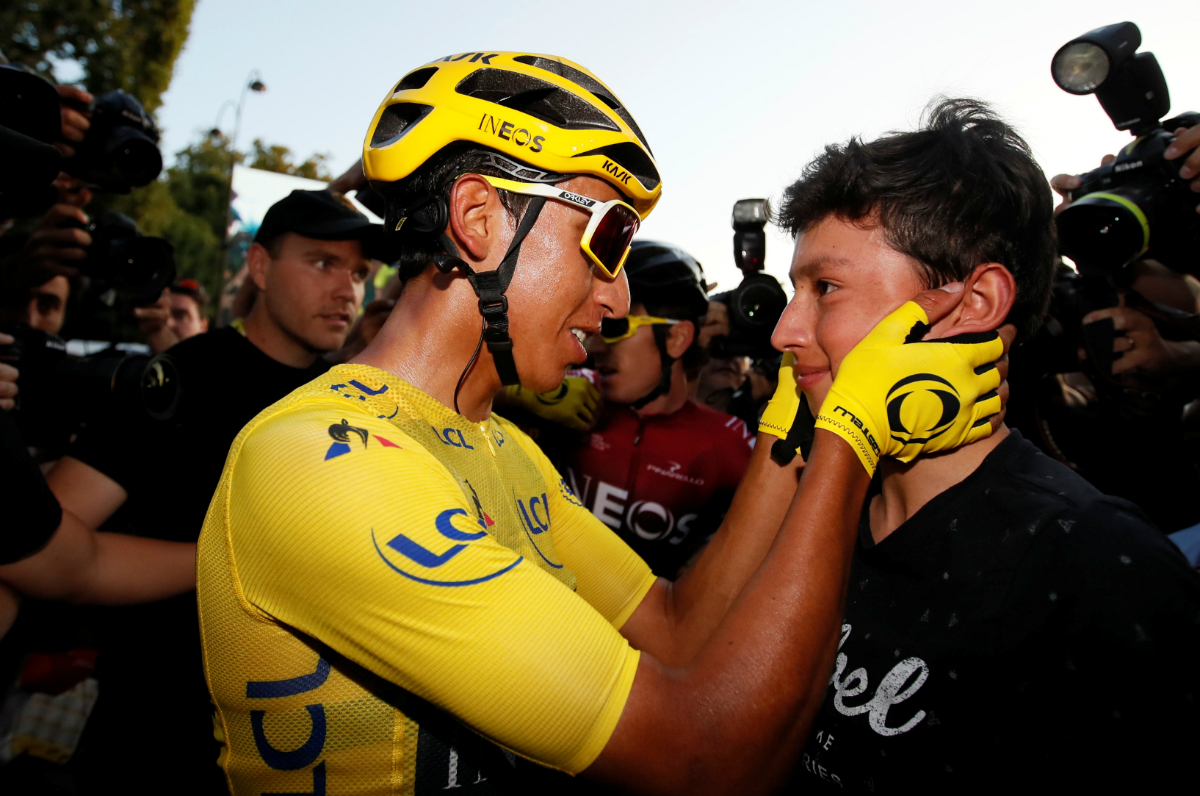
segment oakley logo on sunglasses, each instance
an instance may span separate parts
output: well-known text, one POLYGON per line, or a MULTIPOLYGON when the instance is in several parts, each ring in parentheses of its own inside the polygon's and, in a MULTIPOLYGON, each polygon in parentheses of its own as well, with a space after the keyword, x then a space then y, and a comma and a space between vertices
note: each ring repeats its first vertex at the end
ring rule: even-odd
POLYGON ((627 171, 621 168, 616 164, 611 161, 606 159, 602 169, 614 176, 614 178, 622 182, 622 184, 627 184, 632 175, 627 171))
POLYGON ((529 151, 534 153, 542 151, 545 136, 533 136, 526 128, 516 128, 513 123, 498 119, 490 114, 484 113, 477 129, 486 131, 490 129, 491 133, 504 140, 513 142, 519 147, 530 146, 529 151))
POLYGON ((592 207, 597 204, 596 200, 591 199, 568 191, 560 191, 560 197, 568 201, 588 207, 592 207))

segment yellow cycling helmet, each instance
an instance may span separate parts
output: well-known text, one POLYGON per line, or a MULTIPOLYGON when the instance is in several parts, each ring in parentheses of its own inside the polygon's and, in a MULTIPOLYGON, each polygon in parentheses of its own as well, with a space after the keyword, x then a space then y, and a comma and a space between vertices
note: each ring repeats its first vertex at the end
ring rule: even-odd
POLYGON ((605 180, 625 195, 643 220, 649 214, 661 195, 661 180, 651 150, 632 116, 609 88, 585 68, 561 57, 515 52, 470 52, 446 56, 409 73, 390 91, 373 118, 364 143, 363 172, 376 188, 404 182, 446 147, 461 143, 472 144, 556 175, 589 175, 605 180))
MULTIPOLYGON (((619 273, 638 222, 649 214, 661 195, 661 180, 651 152, 635 121, 609 88, 582 67, 559 57, 515 52, 467 52, 443 57, 407 74, 387 96, 373 118, 363 149, 363 169, 373 188, 387 200, 386 227, 408 239, 426 237, 443 251, 430 256, 434 265, 444 273, 462 270, 477 295, 484 326, 481 333, 503 385, 520 384, 508 330, 508 303, 505 293, 515 270, 523 240, 535 223, 547 198, 569 202, 593 215, 580 246, 613 279, 619 273), (477 272, 461 258, 455 245, 444 232, 449 213, 443 185, 418 187, 423 173, 439 180, 461 176, 437 173, 463 151, 479 153, 491 183, 499 189, 531 196, 504 259, 496 270, 477 272), (592 176, 608 182, 630 201, 631 209, 623 202, 603 203, 565 191, 549 190, 548 185, 580 175, 592 176), (597 237, 600 226, 608 233, 597 237)), ((472 356, 455 389, 455 410, 459 391, 475 360, 472 356)))

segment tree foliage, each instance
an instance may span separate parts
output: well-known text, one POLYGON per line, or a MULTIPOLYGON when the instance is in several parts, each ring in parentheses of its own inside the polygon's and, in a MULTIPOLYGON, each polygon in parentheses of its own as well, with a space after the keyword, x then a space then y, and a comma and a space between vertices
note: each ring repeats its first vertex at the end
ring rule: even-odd
POLYGON ((267 145, 260 139, 255 139, 252 143, 251 151, 247 153, 250 159, 249 167, 311 179, 330 181, 332 177, 327 168, 328 155, 315 153, 306 160, 298 164, 294 163, 292 154, 288 147, 277 145, 267 145))
POLYGON ((114 89, 122 89, 137 97, 149 111, 155 110, 170 83, 175 62, 187 38, 195 0, 28 0, 0 3, 0 48, 11 62, 26 64, 50 76, 55 62, 74 62, 81 68, 85 87, 96 96, 114 89))

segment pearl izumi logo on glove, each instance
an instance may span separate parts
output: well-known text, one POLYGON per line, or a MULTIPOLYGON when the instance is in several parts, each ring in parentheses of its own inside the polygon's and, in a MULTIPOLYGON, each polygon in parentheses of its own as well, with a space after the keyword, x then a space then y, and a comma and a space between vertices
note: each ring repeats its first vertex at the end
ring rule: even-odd
POLYGON ((923 444, 945 432, 950 426, 959 413, 961 406, 957 391, 950 382, 934 374, 921 373, 899 380, 887 394, 887 413, 891 438, 905 445, 913 443, 923 444), (932 417, 932 412, 920 410, 914 405, 931 401, 930 394, 940 400, 940 415, 936 423, 929 429, 919 428, 920 419, 932 417), (903 411, 907 399, 915 395, 909 404, 911 412, 903 411), (910 430, 904 420, 906 415, 915 427, 910 430))

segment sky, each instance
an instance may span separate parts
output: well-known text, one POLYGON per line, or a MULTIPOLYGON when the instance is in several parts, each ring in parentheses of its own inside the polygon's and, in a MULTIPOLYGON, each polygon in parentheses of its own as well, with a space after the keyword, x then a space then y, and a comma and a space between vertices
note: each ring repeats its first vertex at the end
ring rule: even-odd
MULTIPOLYGON (((1142 51, 1154 51, 1168 79, 1175 113, 1200 108, 1200 67, 1193 40, 1200 9, 1195 1, 1139 3, 1010 0, 1004 3, 953 2, 711 2, 707 0, 610 0, 589 6, 562 2, 397 2, 393 0, 281 1, 198 0, 188 40, 157 116, 167 158, 213 126, 223 102, 236 100, 251 70, 258 70, 268 90, 245 100, 238 145, 244 149, 255 137, 287 146, 299 155, 326 153, 335 176, 357 160, 372 114, 394 84, 409 70, 446 54, 482 50, 523 50, 564 56, 589 68, 616 92, 647 136, 663 177, 663 198, 642 228, 641 237, 675 243, 702 261, 708 280, 727 290, 741 281, 732 259, 731 208, 740 197, 778 197, 825 144, 916 127, 926 106, 937 96, 971 96, 988 102, 1026 137, 1047 175, 1084 172, 1131 139, 1116 131, 1093 97, 1075 97, 1059 90, 1050 77, 1050 59, 1061 45, 1095 27, 1131 20, 1143 31, 1142 51)), ((769 232, 766 270, 785 281, 793 244, 782 232, 769 232)), ((225 112, 221 127, 232 134, 233 112, 225 112)))

